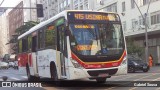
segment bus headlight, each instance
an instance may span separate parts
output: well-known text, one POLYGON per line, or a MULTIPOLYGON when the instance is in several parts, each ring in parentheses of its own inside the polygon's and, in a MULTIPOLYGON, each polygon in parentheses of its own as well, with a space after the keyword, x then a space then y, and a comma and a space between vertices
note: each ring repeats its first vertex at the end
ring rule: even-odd
POLYGON ((80 69, 84 68, 75 60, 71 58, 72 59, 70 59, 75 68, 82 68, 80 69))
POLYGON ((127 59, 126 55, 123 59, 122 63, 120 64, 123 65, 127 64, 127 59))

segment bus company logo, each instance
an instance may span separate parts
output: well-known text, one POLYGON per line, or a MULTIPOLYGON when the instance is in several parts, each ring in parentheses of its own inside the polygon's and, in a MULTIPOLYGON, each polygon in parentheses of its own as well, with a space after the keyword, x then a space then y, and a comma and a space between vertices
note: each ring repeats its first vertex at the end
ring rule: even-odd
POLYGON ((11 84, 11 82, 2 82, 2 87, 12 87, 11 84))
POLYGON ((103 64, 100 65, 103 67, 105 67, 107 65, 103 63, 103 64))

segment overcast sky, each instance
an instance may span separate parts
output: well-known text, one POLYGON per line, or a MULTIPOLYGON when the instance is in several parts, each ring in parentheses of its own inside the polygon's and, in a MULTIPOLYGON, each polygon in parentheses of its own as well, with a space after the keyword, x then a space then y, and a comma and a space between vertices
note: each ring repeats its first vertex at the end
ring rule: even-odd
MULTIPOLYGON (((2 3, 1 7, 14 7, 22 0, 4 0, 3 4, 2 3)), ((3 0, 0 0, 0 4, 1 3, 3 0)))

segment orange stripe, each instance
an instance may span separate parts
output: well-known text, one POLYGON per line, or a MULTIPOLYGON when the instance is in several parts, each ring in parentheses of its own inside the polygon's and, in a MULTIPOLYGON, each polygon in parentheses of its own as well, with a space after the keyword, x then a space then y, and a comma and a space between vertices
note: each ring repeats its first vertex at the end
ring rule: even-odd
POLYGON ((114 62, 120 63, 123 59, 126 54, 126 53, 125 49, 120 59, 118 60, 114 60, 106 62, 84 62, 80 59, 72 52, 70 53, 73 54, 81 63, 86 64, 103 64, 112 63, 116 63, 114 62))

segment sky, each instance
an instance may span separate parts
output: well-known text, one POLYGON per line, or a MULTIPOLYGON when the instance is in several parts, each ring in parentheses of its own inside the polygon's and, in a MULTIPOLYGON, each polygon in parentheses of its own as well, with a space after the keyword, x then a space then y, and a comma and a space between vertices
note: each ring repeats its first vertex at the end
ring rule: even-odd
MULTIPOLYGON (((2 3, 1 7, 15 7, 19 2, 20 1, 22 0, 4 0, 3 4, 2 3)), ((0 0, 0 4, 1 3, 3 0, 0 0)))
MULTIPOLYGON (((0 7, 16 7, 14 6, 18 5, 19 2, 23 0, 5 0, 4 1, 0 7)), ((4 12, 5 10, 0 8, 0 17, 4 12)), ((8 9, 7 12, 8 12, 12 9, 8 9)), ((0 0, 0 4, 1 3, 3 0, 0 0)))

